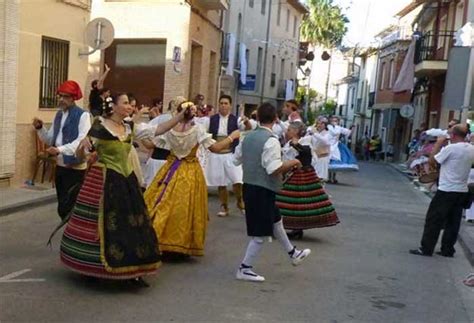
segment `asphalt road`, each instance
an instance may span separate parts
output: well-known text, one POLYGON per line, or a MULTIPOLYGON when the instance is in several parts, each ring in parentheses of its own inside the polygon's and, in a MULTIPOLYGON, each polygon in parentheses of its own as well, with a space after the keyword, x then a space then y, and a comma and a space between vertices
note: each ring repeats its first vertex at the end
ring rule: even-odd
POLYGON ((336 227, 307 231, 302 241, 296 241, 297 246, 311 248, 313 252, 301 267, 293 267, 277 242, 266 244, 261 258, 256 267, 268 280, 262 284, 235 281, 234 275, 247 243, 244 219, 236 213, 228 218, 215 217, 218 205, 215 195, 210 196, 210 219, 205 256, 188 261, 164 263, 156 276, 148 279, 152 287, 139 290, 121 282, 93 282, 62 267, 59 261, 59 233, 56 238, 52 250, 45 246, 49 234, 58 221, 54 204, 0 218, 0 322, 32 321, 107 322, 111 321, 238 322, 245 321, 272 322, 474 322, 474 289, 463 286, 462 279, 472 270, 460 247, 454 259, 438 257, 427 258, 408 254, 408 249, 418 246, 428 199, 397 172, 382 164, 362 164, 360 173, 340 175, 340 185, 327 185, 342 223, 336 227))

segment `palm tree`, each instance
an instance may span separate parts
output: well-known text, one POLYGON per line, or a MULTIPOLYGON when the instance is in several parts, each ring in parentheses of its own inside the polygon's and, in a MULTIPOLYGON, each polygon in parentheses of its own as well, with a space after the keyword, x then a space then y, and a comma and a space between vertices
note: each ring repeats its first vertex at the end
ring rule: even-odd
MULTIPOLYGON (((303 39, 314 45, 330 49, 330 53, 332 54, 332 49, 340 44, 347 31, 347 27, 346 25, 349 21, 347 17, 342 13, 341 7, 333 4, 333 0, 307 0, 306 3, 309 8, 309 14, 304 17, 301 28, 303 39)), ((326 82, 324 101, 327 102, 331 65, 331 59, 328 65, 328 72, 326 82)), ((323 58, 325 60, 330 59, 331 55, 324 51, 323 58)))
POLYGON ((341 8, 334 4, 332 0, 307 0, 306 3, 309 8, 309 14, 303 19, 301 30, 302 35, 305 40, 314 45, 318 45, 327 48, 333 48, 337 46, 341 43, 342 39, 347 31, 347 27, 346 24, 350 21, 342 12, 341 8))

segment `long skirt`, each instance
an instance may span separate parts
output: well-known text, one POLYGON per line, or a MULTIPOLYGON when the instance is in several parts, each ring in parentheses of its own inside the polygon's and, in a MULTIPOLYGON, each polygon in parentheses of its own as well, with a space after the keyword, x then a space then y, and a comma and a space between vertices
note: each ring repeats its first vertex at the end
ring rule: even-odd
POLYGON ((316 171, 318 177, 324 180, 328 180, 329 177, 328 170, 330 158, 331 157, 327 156, 325 157, 318 157, 313 165, 316 171))
POLYGON ((283 186, 283 188, 277 195, 276 200, 276 204, 279 208, 283 219, 283 224, 286 229, 300 230, 338 225, 339 221, 335 210, 319 179, 312 166, 310 166, 296 171, 283 186))
POLYGON ((71 217, 65 229, 61 243, 60 253, 63 264, 73 271, 89 276, 111 279, 127 279, 155 273, 160 263, 160 255, 157 238, 150 221, 136 176, 133 172, 127 177, 100 164, 96 164, 91 167, 86 176, 78 197, 71 217))
POLYGON ((144 173, 144 182, 146 189, 150 185, 153 180, 158 172, 163 166, 166 162, 166 160, 164 160, 149 158, 146 163, 144 173))
POLYGON ((340 154, 340 160, 331 159, 329 165, 329 171, 333 172, 354 171, 358 171, 359 167, 357 163, 357 160, 350 150, 345 144, 339 143, 338 147, 340 154))
POLYGON ((196 155, 196 147, 189 156, 180 160, 173 156, 169 156, 166 164, 162 167, 145 193, 145 201, 150 213, 156 233, 160 239, 160 250, 164 252, 172 252, 201 257, 204 253, 204 247, 208 218, 208 210, 207 187, 201 166, 196 155))

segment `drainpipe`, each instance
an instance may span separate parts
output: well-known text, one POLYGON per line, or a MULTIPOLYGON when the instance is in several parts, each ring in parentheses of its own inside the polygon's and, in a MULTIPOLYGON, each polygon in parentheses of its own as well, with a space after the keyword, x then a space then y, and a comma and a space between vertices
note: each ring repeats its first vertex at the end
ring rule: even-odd
POLYGON ((267 27, 266 36, 266 40, 264 54, 264 58, 262 76, 262 85, 260 100, 260 104, 264 103, 263 102, 266 79, 267 59, 268 53, 268 49, 270 37, 271 16, 272 8, 272 0, 270 0, 269 3, 268 8, 269 6, 268 13, 267 27))

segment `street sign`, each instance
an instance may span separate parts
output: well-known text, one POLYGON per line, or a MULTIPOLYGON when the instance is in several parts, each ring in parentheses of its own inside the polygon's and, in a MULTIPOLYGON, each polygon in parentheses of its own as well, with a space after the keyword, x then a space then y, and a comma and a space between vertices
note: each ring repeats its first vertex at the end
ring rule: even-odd
POLYGON ((414 107, 410 104, 409 104, 402 106, 400 109, 400 115, 405 118, 411 118, 414 114, 414 107))
POLYGON ((246 82, 245 86, 244 84, 242 84, 239 80, 239 88, 240 90, 249 91, 255 91, 256 83, 256 75, 248 74, 247 73, 246 82))

